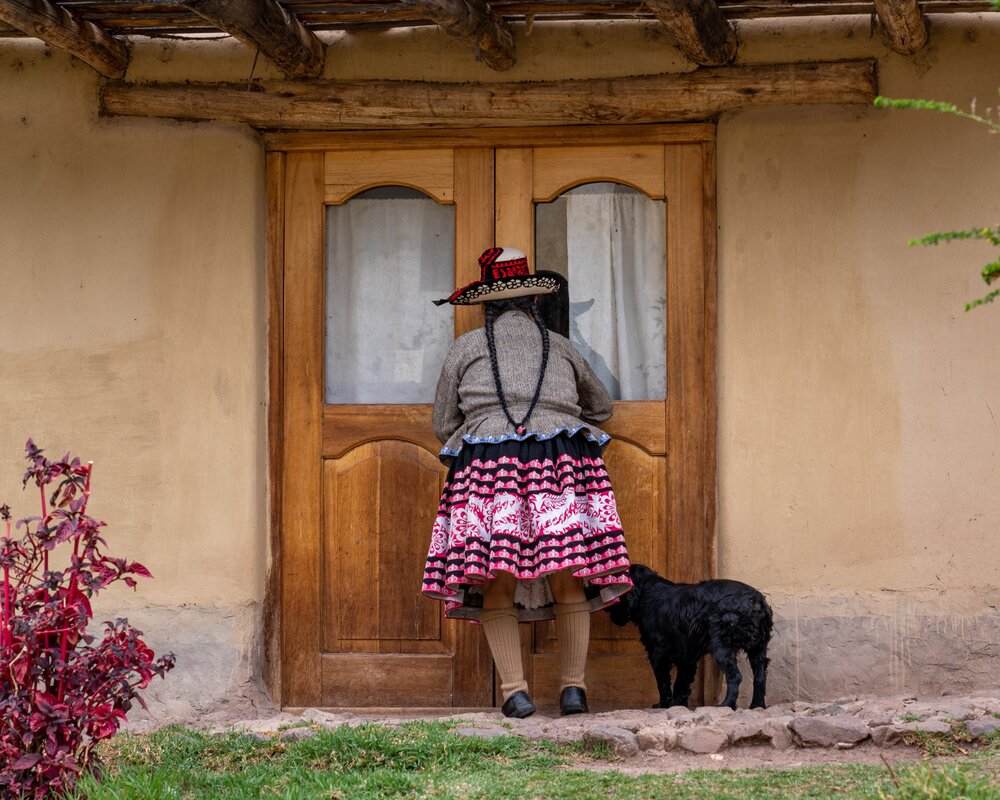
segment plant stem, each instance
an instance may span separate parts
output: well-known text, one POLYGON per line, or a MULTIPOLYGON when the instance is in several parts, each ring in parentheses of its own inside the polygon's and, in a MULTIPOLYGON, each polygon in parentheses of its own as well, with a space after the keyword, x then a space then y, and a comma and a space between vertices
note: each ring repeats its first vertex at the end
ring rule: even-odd
POLYGON ((87 468, 87 476, 84 489, 84 502, 80 512, 81 516, 86 513, 86 508, 89 498, 91 482, 91 478, 94 466, 94 461, 89 461, 87 468))
MULTIPOLYGON (((71 608, 75 601, 78 587, 77 582, 77 574, 75 570, 79 547, 79 534, 74 538, 74 555, 73 566, 74 570, 71 574, 70 586, 64 606, 67 610, 71 608)), ((85 514, 90 492, 91 477, 93 469, 93 462, 88 462, 87 475, 84 490, 84 501, 79 512, 81 519, 85 514)), ((61 662, 65 665, 68 651, 68 628, 61 635, 60 655, 61 662)), ((60 702, 64 697, 65 670, 59 684, 58 697, 60 702)))
POLYGON ((6 648, 9 644, 8 640, 10 636, 9 607, 9 592, 10 588, 9 581, 9 568, 5 564, 4 569, 3 600, 3 611, 2 626, 0 626, 0 646, 6 648))
MULTIPOLYGON (((7 647, 12 644, 12 626, 11 587, 9 563, 4 563, 4 570, 3 597, 3 624, 0 630, 0 645, 7 647)), ((10 548, 11 520, 7 519, 5 524, 6 532, 4 539, 5 548, 10 548)))
MULTIPOLYGON (((47 513, 47 508, 45 496, 45 485, 42 483, 39 487, 40 491, 42 515, 41 525, 46 527, 47 513)), ((48 550, 45 550, 43 555, 44 565, 44 571, 48 571, 49 565, 48 550)))

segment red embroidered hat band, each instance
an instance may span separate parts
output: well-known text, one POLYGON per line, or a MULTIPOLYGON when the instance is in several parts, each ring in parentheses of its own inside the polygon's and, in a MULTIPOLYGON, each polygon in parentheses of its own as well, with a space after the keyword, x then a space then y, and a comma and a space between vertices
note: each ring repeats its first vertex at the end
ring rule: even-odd
POLYGON ((434 302, 438 305, 449 303, 456 305, 468 305, 515 297, 550 293, 557 291, 559 284, 558 278, 547 272, 531 273, 525 253, 515 248, 495 247, 485 250, 479 259, 481 275, 480 279, 458 289, 449 297, 434 302))

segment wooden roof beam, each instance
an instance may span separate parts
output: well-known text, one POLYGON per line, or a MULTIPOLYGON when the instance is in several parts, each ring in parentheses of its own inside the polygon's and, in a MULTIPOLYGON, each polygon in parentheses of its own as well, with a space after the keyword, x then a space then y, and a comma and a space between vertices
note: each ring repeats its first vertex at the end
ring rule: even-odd
POLYGON ((325 63, 326 48, 322 41, 296 17, 287 11, 275 0, 183 0, 182 4, 213 24, 251 47, 257 48, 287 76, 294 79, 315 78, 321 74, 325 63))
POLYGON ((412 81, 319 82, 302 84, 276 82, 255 86, 256 91, 247 91, 246 84, 167 84, 107 85, 101 97, 102 112, 112 115, 243 122, 264 130, 344 130, 531 126, 607 123, 647 123, 705 120, 729 110, 751 106, 816 103, 852 103, 869 105, 877 93, 875 60, 757 65, 697 69, 691 72, 614 78, 537 82, 482 83, 431 83, 412 81))
POLYGON ((895 52, 906 55, 915 53, 925 46, 928 40, 928 31, 926 19, 916 0, 874 0, 874 6, 879 20, 885 32, 889 47, 895 52))
POLYGON ((0 0, 0 21, 32 37, 37 38, 55 47, 66 50, 93 67, 102 75, 118 79, 124 75, 129 61, 128 49, 122 41, 113 37, 104 29, 90 22, 81 20, 49 0, 0 0))
POLYGON ((688 60, 703 66, 719 66, 727 64, 735 58, 737 47, 737 40, 734 28, 722 14, 715 0, 645 0, 645 4, 669 33, 680 50, 688 60))
POLYGON ((512 32, 485 0, 417 0, 414 5, 450 35, 464 42, 473 49, 477 59, 482 61, 495 71, 504 71, 512 67, 515 61, 512 32))

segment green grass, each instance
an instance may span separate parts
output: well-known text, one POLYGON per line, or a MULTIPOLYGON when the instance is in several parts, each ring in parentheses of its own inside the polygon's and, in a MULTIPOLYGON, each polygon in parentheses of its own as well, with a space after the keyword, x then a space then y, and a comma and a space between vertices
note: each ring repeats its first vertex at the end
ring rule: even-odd
POLYGON ((411 723, 398 730, 374 725, 320 732, 311 739, 262 741, 242 735, 215 736, 174 728, 143 736, 119 735, 102 749, 105 770, 100 780, 88 776, 79 786, 78 800, 158 800, 162 798, 351 798, 433 798, 471 800, 482 798, 543 798, 547 800, 641 800, 645 798, 745 800, 760 798, 854 798, 876 800, 923 798, 980 800, 1000 797, 1000 755, 993 747, 941 768, 903 767, 889 771, 885 766, 851 765, 785 769, 698 771, 667 775, 625 776, 591 751, 525 741, 509 735, 487 739, 457 736, 441 723, 411 723), (581 759, 612 767, 601 771, 573 768, 570 763, 581 759))
POLYGON ((969 734, 965 722, 953 722, 949 733, 936 733, 913 731, 904 733, 901 738, 904 744, 919 748, 928 757, 968 755, 973 751, 986 750, 995 754, 1000 752, 1000 729, 977 740, 969 734))
POLYGON ((878 800, 921 800, 937 798, 945 798, 953 800, 992 800, 1000 796, 1000 784, 996 780, 996 776, 977 775, 954 765, 947 765, 936 768, 926 765, 920 765, 909 770, 900 778, 893 770, 890 775, 890 784, 876 788, 878 800))

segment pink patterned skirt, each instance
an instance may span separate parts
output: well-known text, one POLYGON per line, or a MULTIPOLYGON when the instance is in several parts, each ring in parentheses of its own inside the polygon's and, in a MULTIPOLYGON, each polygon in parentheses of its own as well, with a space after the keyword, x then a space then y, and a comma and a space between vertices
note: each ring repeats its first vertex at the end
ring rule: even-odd
POLYGON ((613 492, 599 446, 582 436, 561 434, 549 439, 508 440, 496 443, 465 444, 451 465, 441 499, 424 572, 422 591, 426 596, 444 601, 446 617, 477 620, 482 606, 482 585, 502 571, 518 577, 515 605, 521 622, 552 618, 554 602, 545 575, 567 569, 582 580, 593 611, 611 604, 632 588, 627 550, 613 492))

